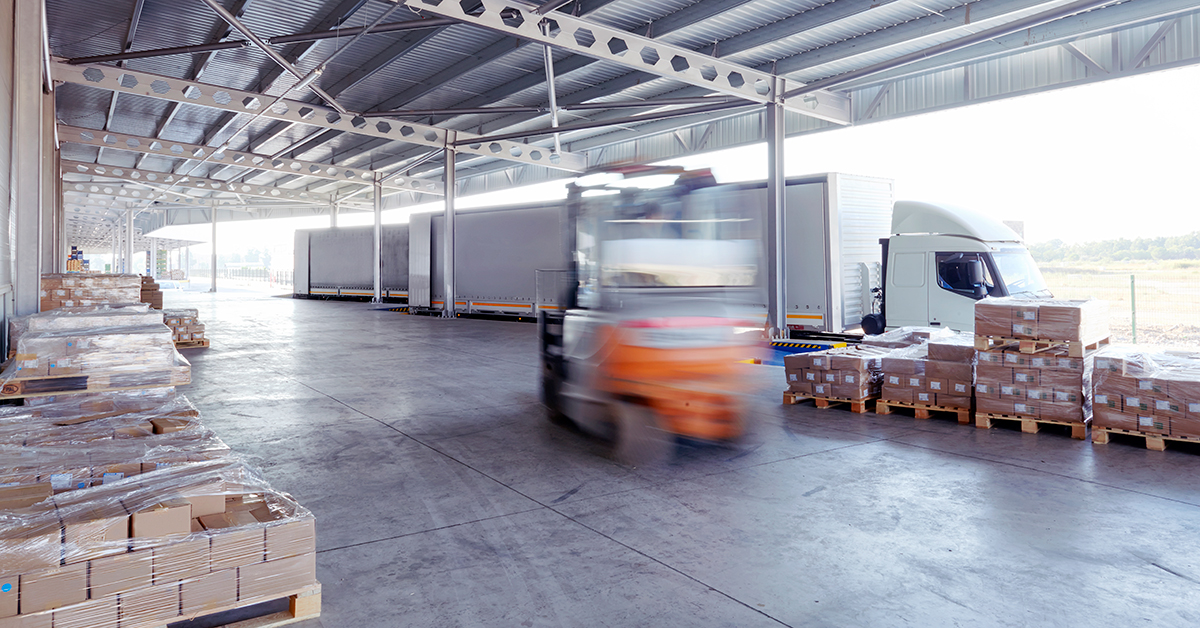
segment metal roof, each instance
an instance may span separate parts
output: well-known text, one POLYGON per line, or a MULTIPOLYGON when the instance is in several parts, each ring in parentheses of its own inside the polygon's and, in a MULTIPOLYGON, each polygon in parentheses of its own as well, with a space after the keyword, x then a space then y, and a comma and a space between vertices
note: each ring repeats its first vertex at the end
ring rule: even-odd
MULTIPOLYGON (((629 33, 634 46, 621 57, 600 45, 584 54, 554 45, 555 88, 563 124, 610 120, 618 124, 563 132, 563 148, 596 168, 626 161, 646 161, 761 141, 761 107, 733 109, 662 120, 630 117, 652 109, 574 107, 720 95, 707 83, 637 65, 638 36, 669 45, 786 79, 787 90, 818 80, 832 85, 820 94, 849 99, 848 123, 857 124, 1200 61, 1196 0, 574 0, 556 5, 545 15, 561 27, 575 16, 595 26, 629 33), (1054 9, 1062 14, 1007 33, 1002 29, 1054 9), (996 35, 960 49, 955 45, 981 33, 996 35)), ((541 131, 498 150, 459 154, 459 186, 467 192, 570 175, 549 164, 529 163, 550 154, 548 98, 542 47, 525 32, 482 26, 477 12, 536 18, 534 0, 220 0, 259 38, 318 32, 337 36, 316 40, 270 44, 303 74, 324 67, 315 83, 355 117, 354 127, 254 115, 284 95, 295 108, 327 104, 309 89, 292 90, 299 80, 252 44, 94 63, 119 74, 120 68, 170 78, 170 92, 119 93, 83 80, 57 86, 57 116, 61 124, 279 157, 398 173, 434 148, 412 143, 413 134, 363 134, 379 125, 396 130, 411 122, 482 136, 541 131), (209 85, 261 94, 259 109, 221 109, 204 98, 217 99, 209 85), (469 13, 449 25, 354 35, 364 26, 444 19, 445 11, 461 7, 469 13), (417 116, 359 119, 354 112, 432 110, 417 116), (193 101, 173 102, 191 81, 210 93, 193 101), (526 107, 529 111, 455 112, 483 107, 526 107)), ((57 61, 77 63, 94 56, 246 40, 202 0, 46 0, 50 49, 57 61)), ((336 199, 359 191, 348 205, 369 206, 361 185, 222 163, 140 154, 120 145, 102 148, 64 143, 63 159, 330 194, 336 199)), ((809 115, 790 98, 789 134, 829 130, 840 125, 809 115)), ((164 201, 139 201, 145 229, 174 221, 164 201)), ((253 209, 257 202, 225 191, 190 190, 190 195, 253 209)), ((421 163, 408 174, 438 179, 441 173, 440 158, 421 163)), ((388 199, 389 207, 433 198, 407 192, 388 199)), ((67 183, 116 180, 69 173, 67 183)), ((112 210, 88 215, 87 221, 115 219, 112 210)), ((120 186, 150 190, 143 181, 126 180, 120 186)), ((84 197, 97 201, 112 197, 101 190, 84 197)), ((198 219, 191 208, 179 220, 198 219)))

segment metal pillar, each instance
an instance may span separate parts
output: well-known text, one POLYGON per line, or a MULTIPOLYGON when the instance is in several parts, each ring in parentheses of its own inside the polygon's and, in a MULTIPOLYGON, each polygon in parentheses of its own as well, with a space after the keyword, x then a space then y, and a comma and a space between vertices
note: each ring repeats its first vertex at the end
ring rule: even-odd
POLYGON ((374 197, 373 201, 374 217, 373 242, 373 303, 382 303, 382 211, 383 199, 382 174, 377 172, 374 177, 373 190, 374 197))
POLYGON ((41 187, 38 204, 41 217, 41 272, 50 273, 60 272, 65 264, 60 234, 60 211, 61 205, 57 193, 57 181, 61 179, 58 175, 56 158, 54 96, 42 93, 41 98, 41 140, 40 163, 41 187))
POLYGON ((787 324, 784 297, 785 267, 783 257, 783 237, 785 201, 784 147, 785 131, 784 108, 778 104, 768 104, 765 111, 768 158, 767 189, 767 219, 766 223, 767 251, 767 284, 768 298, 767 325, 772 331, 773 337, 787 337, 787 324))
POLYGON ((13 279, 15 314, 19 316, 38 312, 40 305, 40 277, 42 270, 41 178, 42 122, 43 109, 41 72, 35 68, 42 67, 41 2, 15 2, 14 18, 11 139, 11 191, 13 279))
POLYGON ((444 270, 443 274, 444 284, 443 288, 444 304, 442 316, 448 318, 455 317, 455 298, 456 294, 455 269, 455 196, 456 166, 455 162, 456 154, 452 147, 448 146, 444 152, 444 161, 445 214, 443 242, 444 270))
POLYGON ((125 253, 124 272, 128 274, 138 274, 133 262, 134 254, 134 222, 135 208, 130 207, 126 213, 125 253))
POLYGON ((217 208, 215 204, 211 207, 212 230, 211 247, 211 280, 209 292, 215 293, 217 290, 216 276, 217 272, 217 208))
MULTIPOLYGON (((335 203, 330 205, 330 228, 338 228, 339 205, 335 203)), ((378 172, 375 176, 378 177, 378 172)))
POLYGON ((184 273, 184 280, 190 280, 190 245, 185 248, 184 254, 185 258, 183 263, 184 273))
POLYGON ((111 233, 112 244, 111 251, 111 258, 109 271, 113 273, 117 273, 119 268, 118 263, 119 239, 118 235, 120 230, 115 226, 111 233))

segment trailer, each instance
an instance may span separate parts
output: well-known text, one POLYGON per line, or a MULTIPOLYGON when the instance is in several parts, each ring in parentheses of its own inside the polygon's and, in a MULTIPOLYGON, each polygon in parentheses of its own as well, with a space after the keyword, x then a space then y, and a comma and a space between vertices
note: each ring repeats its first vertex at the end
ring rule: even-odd
MULTIPOLYGON (((294 262, 294 298, 364 300, 374 296, 374 279, 372 267, 373 247, 373 226, 299 230, 295 231, 294 262)), ((407 302, 409 279, 409 225, 385 225, 382 230, 383 254, 381 266, 383 297, 392 302, 407 302)))

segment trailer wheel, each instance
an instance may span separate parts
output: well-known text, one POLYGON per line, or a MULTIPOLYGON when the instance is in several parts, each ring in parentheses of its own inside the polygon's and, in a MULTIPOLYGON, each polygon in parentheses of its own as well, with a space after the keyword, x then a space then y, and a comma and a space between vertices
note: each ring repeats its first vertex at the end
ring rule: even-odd
POLYGON ((662 428, 657 413, 647 406, 629 402, 616 402, 614 406, 613 413, 615 425, 614 457, 621 463, 633 466, 647 466, 668 461, 674 451, 675 439, 673 434, 662 428))
POLYGON ((869 335, 875 335, 883 333, 886 327, 885 320, 882 314, 877 313, 873 313, 863 317, 861 324, 864 332, 869 335))

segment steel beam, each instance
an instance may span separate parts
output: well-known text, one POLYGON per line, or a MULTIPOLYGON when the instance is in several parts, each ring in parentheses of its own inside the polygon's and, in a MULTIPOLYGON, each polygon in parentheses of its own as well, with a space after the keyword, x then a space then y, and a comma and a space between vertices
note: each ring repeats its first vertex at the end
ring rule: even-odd
POLYGON ((81 174, 116 179, 149 185, 161 185, 186 189, 251 196, 279 200, 288 200, 296 202, 327 203, 332 202, 332 196, 300 190, 232 181, 224 181, 145 170, 71 161, 63 161, 64 173, 81 174))
POLYGON ((557 13, 547 17, 540 16, 527 6, 504 0, 482 0, 483 13, 470 13, 458 2, 444 2, 432 7, 423 0, 403 0, 408 6, 505 34, 553 46, 576 53, 759 103, 779 103, 799 113, 840 124, 850 124, 849 100, 844 96, 823 91, 812 99, 792 105, 783 99, 783 83, 773 74, 587 20, 557 13), (549 21, 544 35, 540 24, 544 20, 549 21))
MULTIPOLYGON (((273 158, 252 153, 228 149, 215 153, 212 147, 182 142, 163 141, 158 139, 68 126, 58 126, 61 140, 67 142, 156 155, 173 159, 201 159, 212 153, 209 163, 216 165, 222 164, 256 170, 324 179, 362 185, 373 185, 375 173, 371 170, 291 159, 273 158)), ((441 181, 421 180, 403 176, 393 176, 385 179, 385 188, 440 195, 442 191, 441 181)))
MULTIPOLYGON (((56 60, 52 65, 56 80, 75 84, 207 107, 238 113, 255 114, 259 108, 275 99, 261 94, 106 66, 73 66, 56 60)), ((389 123, 385 121, 371 122, 359 116, 345 115, 323 106, 284 99, 262 113, 263 117, 395 141, 442 148, 446 142, 446 130, 413 122, 389 123)), ((512 142, 478 143, 471 143, 458 150, 466 153, 578 172, 586 169, 586 157, 566 152, 554 155, 547 151, 512 142)), ((457 137, 468 140, 480 137, 458 131, 457 137)))

